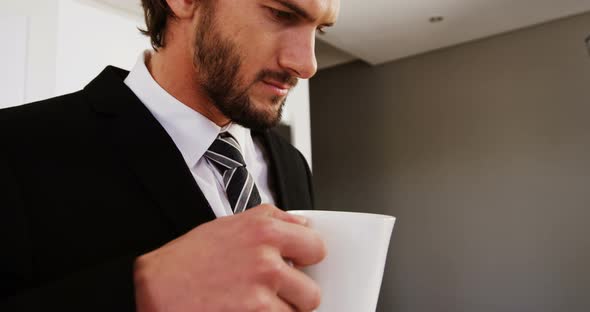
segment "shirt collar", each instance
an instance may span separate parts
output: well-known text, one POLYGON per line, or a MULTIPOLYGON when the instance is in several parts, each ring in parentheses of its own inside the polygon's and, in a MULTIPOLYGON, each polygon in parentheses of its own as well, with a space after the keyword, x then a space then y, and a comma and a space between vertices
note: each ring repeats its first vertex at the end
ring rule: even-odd
POLYGON ((221 128, 221 133, 225 131, 226 131, 232 135, 237 141, 240 146, 243 155, 246 152, 245 149, 249 141, 248 140, 249 138, 251 142, 251 140, 250 129, 244 127, 238 124, 232 123, 230 123, 222 129, 221 128))
POLYGON ((242 153, 250 137, 250 130, 234 123, 230 123, 222 128, 198 112, 187 106, 175 98, 160 86, 153 78, 145 65, 151 54, 151 50, 147 50, 139 57, 137 62, 125 80, 126 85, 132 90, 165 129, 176 145, 189 167, 195 166, 220 133, 227 131, 236 139, 242 148, 242 153))

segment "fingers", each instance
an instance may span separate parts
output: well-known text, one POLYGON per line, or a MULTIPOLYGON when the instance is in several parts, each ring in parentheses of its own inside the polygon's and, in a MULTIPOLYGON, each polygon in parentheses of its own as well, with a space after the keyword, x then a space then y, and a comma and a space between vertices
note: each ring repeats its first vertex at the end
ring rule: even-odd
POLYGON ((267 310, 270 311, 289 312, 297 312, 297 310, 295 309, 287 303, 277 297, 276 299, 276 303, 273 305, 271 310, 267 310))
POLYGON ((270 243, 280 251, 282 257, 292 261, 295 266, 306 266, 318 263, 325 258, 326 252, 325 244, 317 232, 305 226, 308 222, 304 217, 290 214, 273 206, 267 205, 262 205, 252 209, 252 213, 258 213, 272 218, 266 220, 272 222, 258 224, 259 229, 257 236, 265 242, 270 243))
POLYGON ((278 296, 287 302, 295 306, 297 311, 313 311, 319 306, 321 299, 321 291, 317 284, 310 278, 302 272, 294 268, 290 267, 285 269, 284 278, 278 292, 278 296))
POLYGON ((306 218, 302 216, 291 214, 287 212, 273 206, 267 205, 269 206, 265 207, 268 211, 268 215, 274 218, 281 220, 285 222, 297 224, 302 225, 307 225, 308 222, 306 218))
POLYGON ((290 312, 298 312, 295 308, 287 302, 275 295, 270 295, 264 297, 267 299, 263 300, 261 306, 260 304, 257 309, 251 309, 257 311, 290 312))
POLYGON ((325 258, 326 252, 325 244, 317 232, 308 227, 306 219, 297 215, 293 215, 269 205, 263 205, 250 209, 240 215, 250 222, 245 223, 245 232, 249 233, 249 242, 261 247, 266 246, 262 250, 271 251, 271 257, 265 256, 266 261, 273 260, 259 267, 267 269, 261 270, 261 281, 276 293, 275 299, 281 301, 280 303, 274 302, 281 310, 274 309, 271 311, 312 311, 319 306, 321 296, 319 287, 315 282, 302 272, 295 268, 286 264, 290 262, 297 267, 307 266, 318 263, 325 258), (279 260, 282 265, 276 265, 279 260))
POLYGON ((286 223, 281 223, 281 231, 277 231, 277 238, 276 243, 282 257, 292 261, 295 266, 306 266, 318 263, 326 257, 326 249, 325 244, 317 232, 308 228, 297 225, 286 223))

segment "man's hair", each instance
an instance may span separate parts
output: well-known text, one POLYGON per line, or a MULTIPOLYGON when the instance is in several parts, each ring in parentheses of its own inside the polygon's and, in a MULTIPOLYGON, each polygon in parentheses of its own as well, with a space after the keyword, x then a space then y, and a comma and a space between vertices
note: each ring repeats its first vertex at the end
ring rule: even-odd
POLYGON ((141 1, 144 13, 147 30, 139 29, 142 34, 150 37, 152 47, 156 50, 165 46, 165 33, 168 19, 176 17, 173 12, 165 0, 143 0, 141 1))

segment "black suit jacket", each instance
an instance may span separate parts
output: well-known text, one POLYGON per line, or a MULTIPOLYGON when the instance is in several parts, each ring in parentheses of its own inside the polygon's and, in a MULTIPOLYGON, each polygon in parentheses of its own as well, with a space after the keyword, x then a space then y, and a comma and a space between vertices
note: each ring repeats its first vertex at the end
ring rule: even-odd
MULTIPOLYGON (((59 311, 64 309, 82 311, 134 311, 133 263, 136 257, 158 247, 203 223, 213 220, 215 216, 170 137, 140 101, 123 82, 127 72, 113 67, 108 67, 82 91, 23 106, 0 111, 0 311, 59 311)), ((261 137, 271 157, 270 170, 273 184, 281 209, 312 209, 311 175, 304 159, 298 151, 269 130, 252 133, 261 137)))

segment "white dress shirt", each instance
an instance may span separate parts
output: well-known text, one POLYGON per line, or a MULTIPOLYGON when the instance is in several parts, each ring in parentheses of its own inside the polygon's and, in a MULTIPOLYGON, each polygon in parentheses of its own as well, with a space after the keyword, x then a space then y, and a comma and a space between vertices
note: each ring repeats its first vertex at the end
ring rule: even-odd
POLYGON ((268 157, 261 142, 253 140, 250 130, 239 125, 232 123, 222 128, 201 114, 185 105, 175 98, 160 86, 153 78, 148 70, 145 62, 150 59, 151 51, 146 49, 142 54, 124 82, 144 104, 170 136, 181 153, 195 180, 215 213, 216 218, 233 214, 232 210, 223 187, 222 177, 218 170, 205 158, 204 154, 220 133, 227 131, 239 142, 249 172, 252 176, 257 186, 263 203, 275 204, 275 199, 269 182, 268 157))

